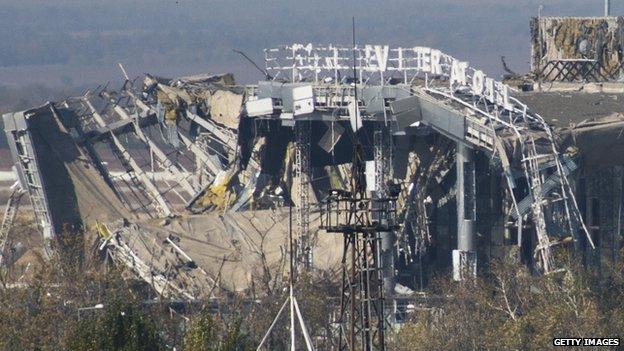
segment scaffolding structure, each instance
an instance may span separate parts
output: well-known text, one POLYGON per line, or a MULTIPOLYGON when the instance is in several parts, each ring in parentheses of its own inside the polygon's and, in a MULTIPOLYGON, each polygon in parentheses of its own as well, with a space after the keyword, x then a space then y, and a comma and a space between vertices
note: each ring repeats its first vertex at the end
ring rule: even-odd
POLYGON ((298 193, 298 204, 296 212, 297 235, 295 244, 296 260, 298 265, 305 269, 311 269, 313 260, 313 239, 310 232, 310 196, 309 192, 311 175, 310 160, 310 128, 311 122, 307 120, 300 120, 295 122, 295 174, 294 178, 297 182, 296 186, 298 193))

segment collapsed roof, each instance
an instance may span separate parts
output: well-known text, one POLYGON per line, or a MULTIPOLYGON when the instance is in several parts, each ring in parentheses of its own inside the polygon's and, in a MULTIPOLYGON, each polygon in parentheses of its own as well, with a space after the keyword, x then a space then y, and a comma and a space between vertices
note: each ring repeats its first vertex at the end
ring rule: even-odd
MULTIPOLYGON (((297 260, 331 273, 340 263, 342 238, 319 233, 319 219, 314 206, 332 189, 348 190, 353 139, 361 141, 367 163, 367 184, 370 192, 384 191, 388 181, 401 183, 397 239, 384 253, 411 261, 430 246, 451 246, 431 216, 431 207, 445 207, 454 196, 467 196, 465 202, 476 210, 477 194, 456 189, 451 170, 455 145, 467 148, 490 160, 487 167, 501 179, 497 193, 505 199, 502 208, 506 230, 518 232, 518 246, 529 222, 537 243, 533 245, 542 271, 555 269, 551 247, 565 241, 590 240, 567 177, 576 169, 579 155, 586 159, 598 159, 586 142, 598 129, 608 134, 605 144, 617 140, 621 117, 577 125, 560 132, 546 122, 575 121, 585 114, 581 108, 559 117, 550 108, 549 95, 521 96, 531 108, 509 95, 509 88, 464 63, 431 48, 390 49, 386 46, 367 46, 356 49, 358 78, 348 76, 351 67, 338 59, 351 49, 296 45, 267 51, 267 70, 272 79, 250 86, 236 85, 231 74, 168 79, 147 75, 142 80, 126 81, 121 90, 102 89, 26 111, 4 115, 5 127, 22 190, 28 193, 38 222, 47 241, 62 233, 95 230, 102 248, 117 262, 126 266, 161 294, 191 299, 227 292, 250 291, 262 275, 268 284, 284 277, 289 211, 294 209, 293 231, 298 241, 297 260), (297 53, 296 65, 283 63, 281 53, 297 53), (400 62, 399 70, 382 63, 383 58, 400 62), (329 57, 325 64, 309 61, 319 55, 329 57), (547 121, 530 110, 534 109, 550 117, 547 121), (566 148, 575 142, 580 152, 566 148)), ((608 95, 603 101, 618 101, 608 95)))

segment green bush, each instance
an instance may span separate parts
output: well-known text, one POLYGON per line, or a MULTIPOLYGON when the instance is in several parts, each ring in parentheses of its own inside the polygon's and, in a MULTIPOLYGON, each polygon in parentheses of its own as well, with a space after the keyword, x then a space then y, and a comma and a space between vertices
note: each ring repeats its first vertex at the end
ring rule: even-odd
POLYGON ((254 350, 253 342, 243 330, 242 325, 242 318, 236 316, 228 323, 222 320, 218 320, 207 311, 203 311, 196 319, 191 322, 184 336, 183 343, 183 351, 235 351, 254 350))
POLYGON ((163 344, 157 332, 157 328, 152 321, 141 314, 133 304, 117 300, 105 307, 104 314, 94 319, 84 319, 80 321, 69 344, 70 350, 81 351, 111 350, 128 351, 154 351, 164 349, 163 344))

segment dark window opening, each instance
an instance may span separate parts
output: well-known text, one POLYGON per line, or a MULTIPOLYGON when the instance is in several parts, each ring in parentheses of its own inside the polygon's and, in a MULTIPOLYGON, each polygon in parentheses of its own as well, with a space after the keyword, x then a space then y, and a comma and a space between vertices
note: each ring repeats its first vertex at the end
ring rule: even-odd
POLYGON ((596 227, 600 226, 600 202, 598 198, 594 197, 592 198, 591 199, 591 225, 596 227))
POLYGON ((585 223, 587 220, 587 205, 586 190, 587 192, 586 186, 586 182, 585 178, 581 178, 579 181, 578 186, 578 204, 580 213, 583 220, 585 223))
POLYGON ((476 200, 475 187, 476 183, 475 176, 475 162, 464 162, 464 219, 471 220, 476 220, 476 200))

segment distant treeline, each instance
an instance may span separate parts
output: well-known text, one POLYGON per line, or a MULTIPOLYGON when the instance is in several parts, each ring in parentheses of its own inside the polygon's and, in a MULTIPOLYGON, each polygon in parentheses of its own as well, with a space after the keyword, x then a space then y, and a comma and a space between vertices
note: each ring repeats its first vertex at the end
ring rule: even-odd
MULTIPOLYGON (((370 0, 349 0, 339 3, 329 0, 304 1, 271 0, 258 2, 238 0, 199 1, 195 0, 114 0, 106 1, 58 0, 47 2, 35 0, 3 1, 0 13, 0 40, 3 44, 0 53, 0 112, 24 109, 80 90, 73 87, 119 79, 118 62, 123 62, 132 76, 145 72, 167 75, 234 72, 239 82, 252 82, 259 77, 258 72, 231 49, 242 50, 263 66, 263 48, 294 42, 307 43, 349 43, 351 39, 351 16, 356 16, 356 34, 358 43, 384 43, 394 46, 432 46, 471 63, 495 77, 502 73, 501 56, 506 56, 509 67, 518 72, 527 71, 530 52, 529 19, 537 13, 538 5, 546 5, 543 15, 601 15, 602 5, 584 0, 540 0, 512 1, 488 0, 459 1, 455 0, 394 0, 386 3, 370 0), (25 86, 34 83, 65 88, 58 89, 41 86, 25 86), (9 90, 8 85, 25 87, 9 90)), ((623 14, 624 4, 613 3, 613 14, 623 14)))
MULTIPOLYGON (((312 2, 277 0, 257 2, 247 1, 145 1, 61 1, 47 2, 24 0, 4 4, 0 19, 0 40, 5 44, 0 52, 0 67, 8 68, 40 65, 68 65, 74 67, 90 65, 108 65, 122 62, 135 67, 161 67, 204 64, 229 70, 236 65, 246 65, 231 49, 240 49, 256 60, 263 60, 263 48, 292 42, 335 43, 345 44, 351 42, 351 15, 356 17, 357 43, 385 43, 395 46, 432 46, 475 63, 491 75, 501 74, 500 55, 506 56, 511 67, 520 71, 526 68, 529 57, 529 19, 538 8, 519 2, 477 0, 468 2, 452 1, 398 0, 382 4, 371 0, 351 0, 338 4, 333 1, 321 0, 312 2)), ((583 1, 576 0, 566 6, 570 11, 589 6, 583 1)))
MULTIPOLYGON (((3 1, 0 16, 0 40, 3 44, 0 54, 0 67, 39 65, 106 65, 120 61, 132 65, 152 66, 155 62, 162 66, 204 63, 212 67, 231 65, 237 56, 231 49, 242 49, 255 59, 262 60, 262 48, 293 42, 349 43, 351 39, 351 16, 356 16, 356 33, 358 43, 385 43, 396 46, 433 46, 453 55, 470 61, 491 75, 501 75, 500 56, 506 56, 510 67, 519 71, 526 70, 530 55, 529 19, 537 14, 538 5, 545 5, 543 15, 601 16, 602 3, 583 0, 534 0, 516 1, 482 0, 463 1, 451 0, 395 0, 383 3, 371 0, 349 0, 338 3, 330 0, 304 1, 273 0, 267 1, 218 0, 210 1, 182 0, 155 1, 151 0, 121 0, 99 1, 56 0, 49 2, 31 0, 3 1)), ((624 11, 624 4, 613 1, 612 12, 619 15, 624 11)))

